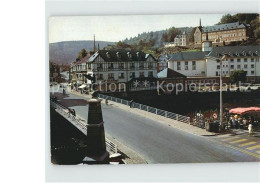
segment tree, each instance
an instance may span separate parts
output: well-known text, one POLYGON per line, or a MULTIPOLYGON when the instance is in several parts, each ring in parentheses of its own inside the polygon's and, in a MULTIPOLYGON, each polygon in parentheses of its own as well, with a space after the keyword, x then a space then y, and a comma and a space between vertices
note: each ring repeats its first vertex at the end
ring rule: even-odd
POLYGON ((225 24, 235 22, 239 20, 235 17, 237 16, 233 16, 230 14, 227 14, 223 15, 219 23, 217 24, 225 24))
POLYGON ((196 29, 197 28, 193 28, 190 34, 189 35, 189 42, 194 42, 194 33, 196 29))
POLYGON ((169 42, 173 42, 175 37, 176 37, 176 35, 180 34, 180 31, 174 27, 171 27, 168 31, 168 40, 169 42))
POLYGON ((246 76, 247 72, 243 70, 236 70, 232 72, 230 76, 230 79, 232 83, 234 83, 238 84, 239 81, 243 82, 246 81, 246 76))
POLYGON ((163 42, 168 42, 168 36, 167 32, 166 32, 162 34, 162 38, 163 42))
POLYGON ((87 57, 87 51, 83 48, 78 54, 77 60, 78 59, 79 60, 85 57, 86 55, 87 57))
POLYGON ((256 30, 255 28, 254 34, 255 38, 260 39, 260 28, 259 26, 256 30))

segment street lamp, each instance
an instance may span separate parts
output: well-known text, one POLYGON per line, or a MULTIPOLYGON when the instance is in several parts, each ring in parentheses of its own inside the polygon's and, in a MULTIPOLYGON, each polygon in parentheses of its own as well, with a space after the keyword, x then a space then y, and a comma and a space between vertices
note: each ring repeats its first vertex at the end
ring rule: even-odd
POLYGON ((219 114, 220 118, 220 125, 222 131, 223 128, 223 120, 222 122, 223 118, 223 105, 222 90, 222 61, 223 61, 227 58, 227 54, 224 54, 220 60, 218 59, 220 62, 220 116, 219 114))

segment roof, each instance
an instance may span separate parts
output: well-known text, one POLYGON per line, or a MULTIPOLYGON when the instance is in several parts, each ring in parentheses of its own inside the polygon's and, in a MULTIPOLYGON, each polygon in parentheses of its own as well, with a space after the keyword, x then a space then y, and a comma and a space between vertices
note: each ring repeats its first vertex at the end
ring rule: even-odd
POLYGON ((80 65, 78 64, 86 63, 89 59, 91 56, 90 54, 86 54, 88 55, 78 61, 75 61, 71 63, 71 66, 80 65))
POLYGON ((232 22, 234 23, 223 24, 211 26, 204 27, 202 28, 203 32, 207 32, 220 31, 234 29, 245 28, 249 25, 240 24, 239 22, 232 22))
POLYGON ((205 58, 205 54, 206 55, 210 52, 197 51, 195 52, 182 52, 169 55, 170 61, 175 61, 190 60, 203 60, 205 58))
POLYGON ((207 55, 209 56, 214 57, 222 57, 225 53, 229 55, 230 56, 234 57, 253 56, 260 56, 260 45, 256 45, 258 46, 225 46, 217 47, 213 48, 211 52, 207 55))
POLYGON ((169 68, 165 68, 165 69, 158 73, 157 76, 159 78, 175 78, 182 77, 186 77, 186 76, 169 68))
POLYGON ((156 62, 156 60, 151 54, 147 54, 141 51, 136 51, 130 50, 132 51, 122 50, 100 50, 95 53, 95 54, 91 56, 89 60, 90 62, 95 60, 98 56, 101 56, 104 60, 105 61, 109 62, 110 61, 117 62, 124 61, 146 61, 149 56, 151 56, 156 62))

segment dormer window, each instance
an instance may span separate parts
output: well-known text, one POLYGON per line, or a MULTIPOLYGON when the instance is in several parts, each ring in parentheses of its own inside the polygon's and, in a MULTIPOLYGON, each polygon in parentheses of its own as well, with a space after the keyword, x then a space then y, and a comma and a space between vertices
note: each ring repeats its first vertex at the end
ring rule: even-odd
POLYGON ((128 58, 132 58, 132 54, 129 52, 127 52, 128 58))
POLYGON ((117 57, 120 58, 121 58, 121 56, 119 52, 116 52, 117 57))
POLYGON ((138 52, 136 52, 137 58, 141 57, 140 56, 140 53, 138 52))
POLYGON ((244 51, 241 53, 245 56, 246 56, 246 52, 244 51))
POLYGON ((236 50, 236 55, 239 56, 239 52, 237 51, 236 50))
POLYGON ((109 59, 110 57, 110 53, 108 52, 106 52, 106 55, 109 59))

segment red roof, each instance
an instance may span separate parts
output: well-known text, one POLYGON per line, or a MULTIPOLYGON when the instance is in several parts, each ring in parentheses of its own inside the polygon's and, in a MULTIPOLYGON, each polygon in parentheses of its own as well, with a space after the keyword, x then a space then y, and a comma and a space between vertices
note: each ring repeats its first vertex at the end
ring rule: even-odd
POLYGON ((260 112, 260 107, 249 107, 245 108, 234 108, 230 110, 229 109, 229 113, 237 114, 241 114, 249 112, 260 112))

